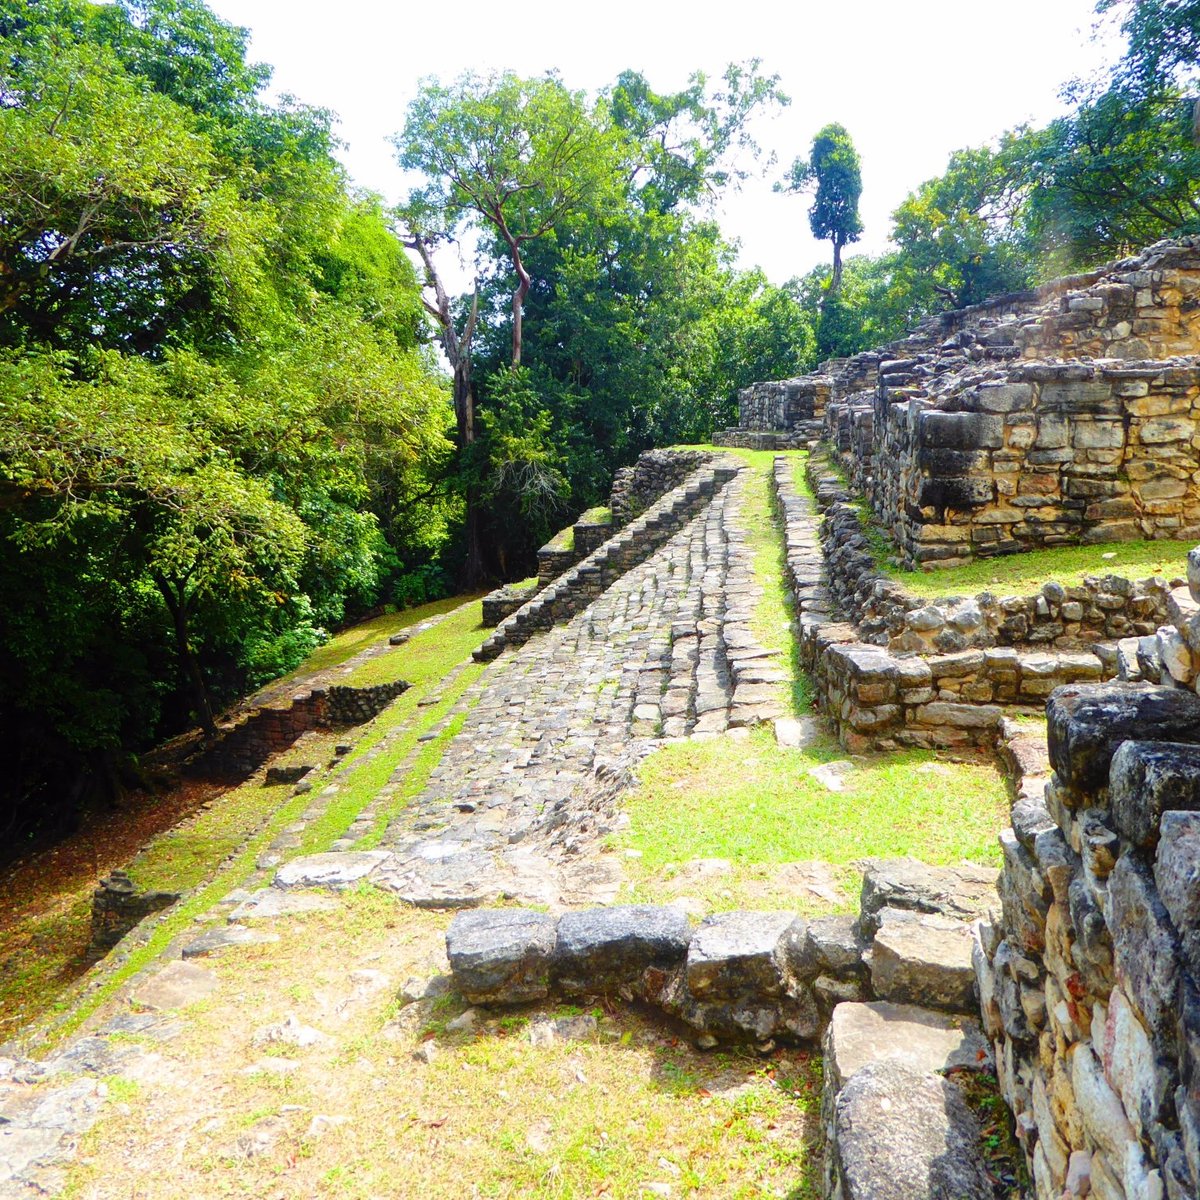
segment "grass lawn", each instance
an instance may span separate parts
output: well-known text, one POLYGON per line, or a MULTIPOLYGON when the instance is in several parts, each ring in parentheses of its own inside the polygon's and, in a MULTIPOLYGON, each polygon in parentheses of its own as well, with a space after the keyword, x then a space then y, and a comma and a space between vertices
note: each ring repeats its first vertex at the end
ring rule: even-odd
POLYGON ((963 566, 931 571, 905 571, 885 566, 887 574, 915 596, 931 599, 954 595, 974 595, 987 590, 998 595, 1027 595, 1038 592, 1044 583, 1052 581, 1068 586, 1080 585, 1086 575, 1116 574, 1133 580, 1159 575, 1169 579, 1185 576, 1186 555, 1195 542, 1138 541, 1056 548, 979 560, 963 566))
MULTIPOLYGON (((822 862, 831 865, 831 879, 846 895, 845 901, 824 898, 825 905, 846 906, 857 891, 856 859, 912 856, 934 865, 966 861, 999 866, 998 832, 1009 822, 1009 796, 1002 776, 991 762, 950 762, 931 752, 917 750, 849 759, 832 738, 804 751, 777 747, 770 727, 754 729, 748 739, 721 738, 671 745, 647 758, 640 768, 639 784, 624 802, 631 824, 618 838, 618 849, 637 852, 625 862, 638 899, 661 900, 686 892, 713 909, 797 907, 794 869, 779 871, 782 864, 822 862), (834 761, 850 763, 842 792, 831 791, 809 771, 834 761), (714 874, 696 873, 688 867, 709 859, 728 860, 728 869, 714 874)), ((822 907, 820 894, 808 897, 814 907, 822 907)))
MULTIPOLYGON (((443 622, 362 665, 348 681, 361 686, 405 677, 414 685, 356 736, 338 731, 312 733, 273 762, 317 762, 322 768, 311 776, 315 792, 294 796, 289 785, 266 787, 256 780, 213 796, 191 816, 150 841, 131 863, 124 856, 103 867, 77 872, 43 900, 4 926, 0 938, 0 1037, 10 1036, 48 1012, 75 1006, 55 1037, 65 1036, 132 974, 143 967, 202 912, 251 875, 258 855, 274 836, 303 813, 328 778, 335 743, 358 738, 344 764, 351 767, 324 814, 308 826, 297 854, 323 850, 340 836, 418 742, 420 736, 442 718, 485 667, 469 663, 451 687, 441 687, 444 676, 487 636, 480 624, 480 603, 458 599, 443 622), (124 864, 140 887, 185 892, 184 900, 153 926, 145 944, 127 943, 128 961, 106 974, 82 1001, 73 990, 89 964, 85 957, 90 927, 90 894, 100 872, 124 864), (386 750, 367 762, 361 761, 366 751, 391 734, 386 750), (441 696, 435 704, 418 704, 431 695, 441 696)), ((391 815, 422 788, 458 724, 454 724, 438 738, 421 746, 408 779, 365 843, 374 845, 391 815)), ((408 623, 428 618, 432 605, 400 616, 425 612, 408 623)), ((370 640, 383 636, 377 624, 370 640)))
POLYGON ((617 1005, 542 1005, 512 1010, 476 1010, 476 1022, 459 1033, 445 1028, 466 1006, 453 996, 403 1009, 394 998, 402 981, 444 969, 442 940, 449 915, 410 910, 366 887, 344 895, 338 911, 271 923, 280 943, 240 948, 205 963, 221 980, 216 995, 179 1014, 183 1033, 154 1047, 148 1066, 107 1079, 110 1099, 97 1127, 86 1136, 63 1195, 78 1200, 127 1199, 132 1179, 139 1200, 174 1200, 179 1196, 333 1197, 354 1200, 403 1195, 431 1200, 623 1198, 663 1195, 732 1200, 771 1197, 814 1200, 819 1196, 819 1060, 804 1050, 782 1049, 767 1057, 731 1052, 699 1053, 675 1027, 617 1005), (532 1020, 581 1015, 594 1017, 595 1026, 581 1038, 535 1046, 528 1033, 532 1020), (290 1016, 319 1031, 323 1040, 309 1047, 254 1044, 254 1031, 290 1016), (413 1056, 424 1045, 429 1062, 413 1056))

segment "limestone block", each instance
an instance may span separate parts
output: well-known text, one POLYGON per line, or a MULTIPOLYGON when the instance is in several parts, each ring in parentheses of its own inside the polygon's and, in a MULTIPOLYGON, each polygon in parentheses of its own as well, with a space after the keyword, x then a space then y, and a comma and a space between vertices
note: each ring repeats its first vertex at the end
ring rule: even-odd
POLYGON ((1148 1138, 1177 1082, 1174 1067, 1157 1055, 1147 1033, 1121 987, 1116 987, 1110 995, 1106 1022, 1101 1032, 1103 1040, 1099 1048, 1106 1078, 1120 1098, 1126 1115, 1138 1136, 1148 1138))
POLYGON ((1179 689, 1139 684, 1108 683, 1071 685, 1058 690, 1047 703, 1047 731, 1050 762, 1069 798, 1081 798, 1094 793, 1107 784, 1111 760, 1118 747, 1128 739, 1149 736, 1165 740, 1200 741, 1200 697, 1179 689))
POLYGON ((746 992, 769 997, 781 995, 788 982, 786 946, 789 936, 801 941, 806 937, 805 922, 791 913, 747 912, 715 914, 703 921, 693 934, 687 951, 686 977, 689 990, 698 1000, 734 999, 746 992))
POLYGON ((685 960, 691 932, 686 915, 679 908, 634 905, 566 912, 559 920, 551 974, 564 991, 575 993, 598 992, 637 980, 644 969, 650 966, 672 966, 685 960))
POLYGON ((883 909, 869 958, 872 986, 878 997, 901 1003, 913 1003, 951 1011, 973 1011, 975 1005, 974 972, 971 958, 972 940, 970 925, 935 914, 919 914, 905 910, 883 909))
POLYGON ((1179 969, 1179 944, 1167 913, 1157 892, 1151 872, 1134 853, 1125 853, 1119 860, 1108 881, 1109 914, 1114 944, 1114 959, 1118 978, 1150 1034, 1154 1039, 1169 1038, 1174 1026, 1179 969))
POLYGON ((862 1068, 839 1093, 835 1108, 834 1152, 845 1200, 927 1200, 934 1196, 953 1197, 957 1200, 990 1200, 992 1192, 979 1147, 979 1125, 955 1086, 939 1076, 918 1072, 896 1061, 883 1061, 862 1068))
POLYGON ((1186 961, 1193 976, 1200 979, 1200 812, 1167 811, 1162 817, 1154 873, 1158 893, 1175 928, 1179 932, 1186 961))
POLYGON ((880 926, 880 913, 885 909, 898 909, 946 916, 958 921, 968 922, 980 916, 990 917, 995 915, 998 900, 997 883, 1000 873, 993 868, 971 865, 956 867, 934 867, 913 859, 868 860, 864 870, 860 904, 859 930, 863 937, 872 938, 880 926))
POLYGON ((549 992, 551 956, 555 947, 556 925, 554 918, 545 913, 519 909, 486 910, 476 909, 457 913, 446 934, 447 952, 456 986, 470 1003, 520 1003, 544 998, 549 992))
POLYGON ((1109 779, 1109 799, 1114 825, 1121 835, 1139 847, 1150 847, 1157 841, 1161 819, 1166 810, 1200 811, 1200 746, 1176 742, 1128 740, 1119 747, 1112 758, 1109 779))

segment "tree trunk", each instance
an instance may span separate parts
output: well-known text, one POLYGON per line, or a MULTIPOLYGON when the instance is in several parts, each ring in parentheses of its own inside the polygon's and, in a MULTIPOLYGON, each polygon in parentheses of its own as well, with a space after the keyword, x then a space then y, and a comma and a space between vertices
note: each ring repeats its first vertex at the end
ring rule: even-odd
POLYGON ((530 289, 531 279, 525 268, 518 250, 514 248, 513 259, 519 280, 519 284, 513 295, 512 306, 513 327, 512 346, 512 366, 519 366, 521 362, 522 344, 523 305, 530 289))
POLYGON ((212 704, 199 663, 190 645, 190 635, 186 597, 181 586, 178 590, 165 577, 155 574, 155 580, 173 620, 177 653, 186 677, 190 684, 200 723, 206 736, 215 738, 217 731, 212 704))
POLYGON ((842 277, 842 261, 841 257, 842 243, 838 240, 834 238, 833 245, 833 271, 831 283, 829 290, 830 294, 836 294, 840 288, 842 277))

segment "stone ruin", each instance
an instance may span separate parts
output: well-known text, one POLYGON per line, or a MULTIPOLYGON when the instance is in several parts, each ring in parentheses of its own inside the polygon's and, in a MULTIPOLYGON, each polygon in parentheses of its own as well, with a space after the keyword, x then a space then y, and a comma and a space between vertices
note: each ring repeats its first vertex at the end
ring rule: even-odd
POLYGON ((866 499, 906 566, 930 566, 1048 546, 1141 538, 1200 539, 1200 270, 1200 237, 1159 243, 1138 256, 968 309, 929 317, 909 337, 878 350, 823 364, 815 376, 747 388, 739 395, 740 424, 713 439, 724 445, 788 448, 823 436, 835 447, 856 491, 866 499))

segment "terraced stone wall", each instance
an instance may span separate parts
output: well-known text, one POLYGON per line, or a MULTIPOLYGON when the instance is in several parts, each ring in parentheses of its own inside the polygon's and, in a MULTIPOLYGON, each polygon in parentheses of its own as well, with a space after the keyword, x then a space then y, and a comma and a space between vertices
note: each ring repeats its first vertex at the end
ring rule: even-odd
POLYGON ((827 388, 823 436, 840 454, 856 493, 866 497, 907 565, 932 566, 1044 546, 1119 539, 1200 537, 1200 319, 1200 238, 1155 244, 1137 257, 965 310, 929 317, 908 337, 870 353, 822 364, 819 375, 747 389, 740 430, 726 431, 730 437, 789 435, 786 394, 827 388))
POLYGON ((288 748, 303 734, 312 730, 358 725, 374 718, 411 685, 406 681, 400 681, 363 688, 337 686, 318 688, 296 695, 287 705, 269 705, 258 709, 237 724, 221 730, 217 742, 188 766, 189 773, 200 777, 218 779, 244 779, 274 755, 288 748))
POLYGON ((1027 792, 1013 810, 1013 827, 1003 835, 1002 920, 981 925, 974 958, 985 1028, 995 1045, 1002 1091, 1014 1112, 1040 1200, 1093 1196, 1101 1200, 1183 1200, 1200 1194, 1200 790, 1200 700, 1189 689, 1119 683, 1062 689, 1047 705, 1051 777, 1042 798, 1027 792))
MULTIPOLYGON (((812 533, 816 504, 796 493, 791 463, 781 458, 775 464, 775 493, 784 518, 788 581, 797 606, 797 635, 801 660, 812 684, 817 706, 832 724, 843 746, 854 752, 910 746, 934 748, 994 747, 1006 711, 1038 713, 1053 689, 1069 682, 1110 678, 1117 672, 1118 652, 1043 652, 996 646, 927 656, 911 651, 893 651, 865 642, 856 626, 835 620, 835 604, 818 538, 812 533)), ((842 487, 839 480, 816 479, 817 503, 829 503, 842 487)))
POLYGON ((892 375, 882 374, 868 431, 873 446, 864 491, 908 565, 958 563, 979 555, 993 555, 1068 543, 1200 536, 1200 438, 1200 365, 1195 358, 1164 361, 1095 363, 1025 362, 1004 372, 988 369, 960 374, 942 392, 898 401, 891 393, 892 375))
POLYGON ((705 451, 654 449, 642 453, 633 466, 620 469, 614 477, 609 505, 612 515, 613 532, 645 512, 655 501, 680 485, 692 473, 715 458, 713 454, 705 451))
MULTIPOLYGON (((493 634, 473 654, 477 661, 491 661, 507 647, 521 645, 537 632, 564 622, 585 608, 626 572, 640 563, 686 525, 741 468, 738 464, 721 462, 689 472, 684 483, 666 493, 601 546, 501 622, 493 634)), ((649 452, 660 457, 663 472, 676 470, 671 458, 688 461, 689 453, 649 452)), ((701 453, 701 461, 711 460, 714 456, 701 453)))
POLYGON ((808 478, 823 507, 821 538, 830 590, 838 609, 853 621, 862 640, 891 650, 935 654, 996 645, 1073 650, 1094 646, 1097 641, 1152 635, 1167 620, 1170 589, 1183 581, 1158 578, 1132 580, 1112 573, 1086 577, 1079 586, 1047 581, 1036 594, 1000 596, 988 592, 933 600, 919 599, 907 593, 903 585, 881 572, 861 519, 861 511, 823 453, 811 455, 806 466, 808 478))

